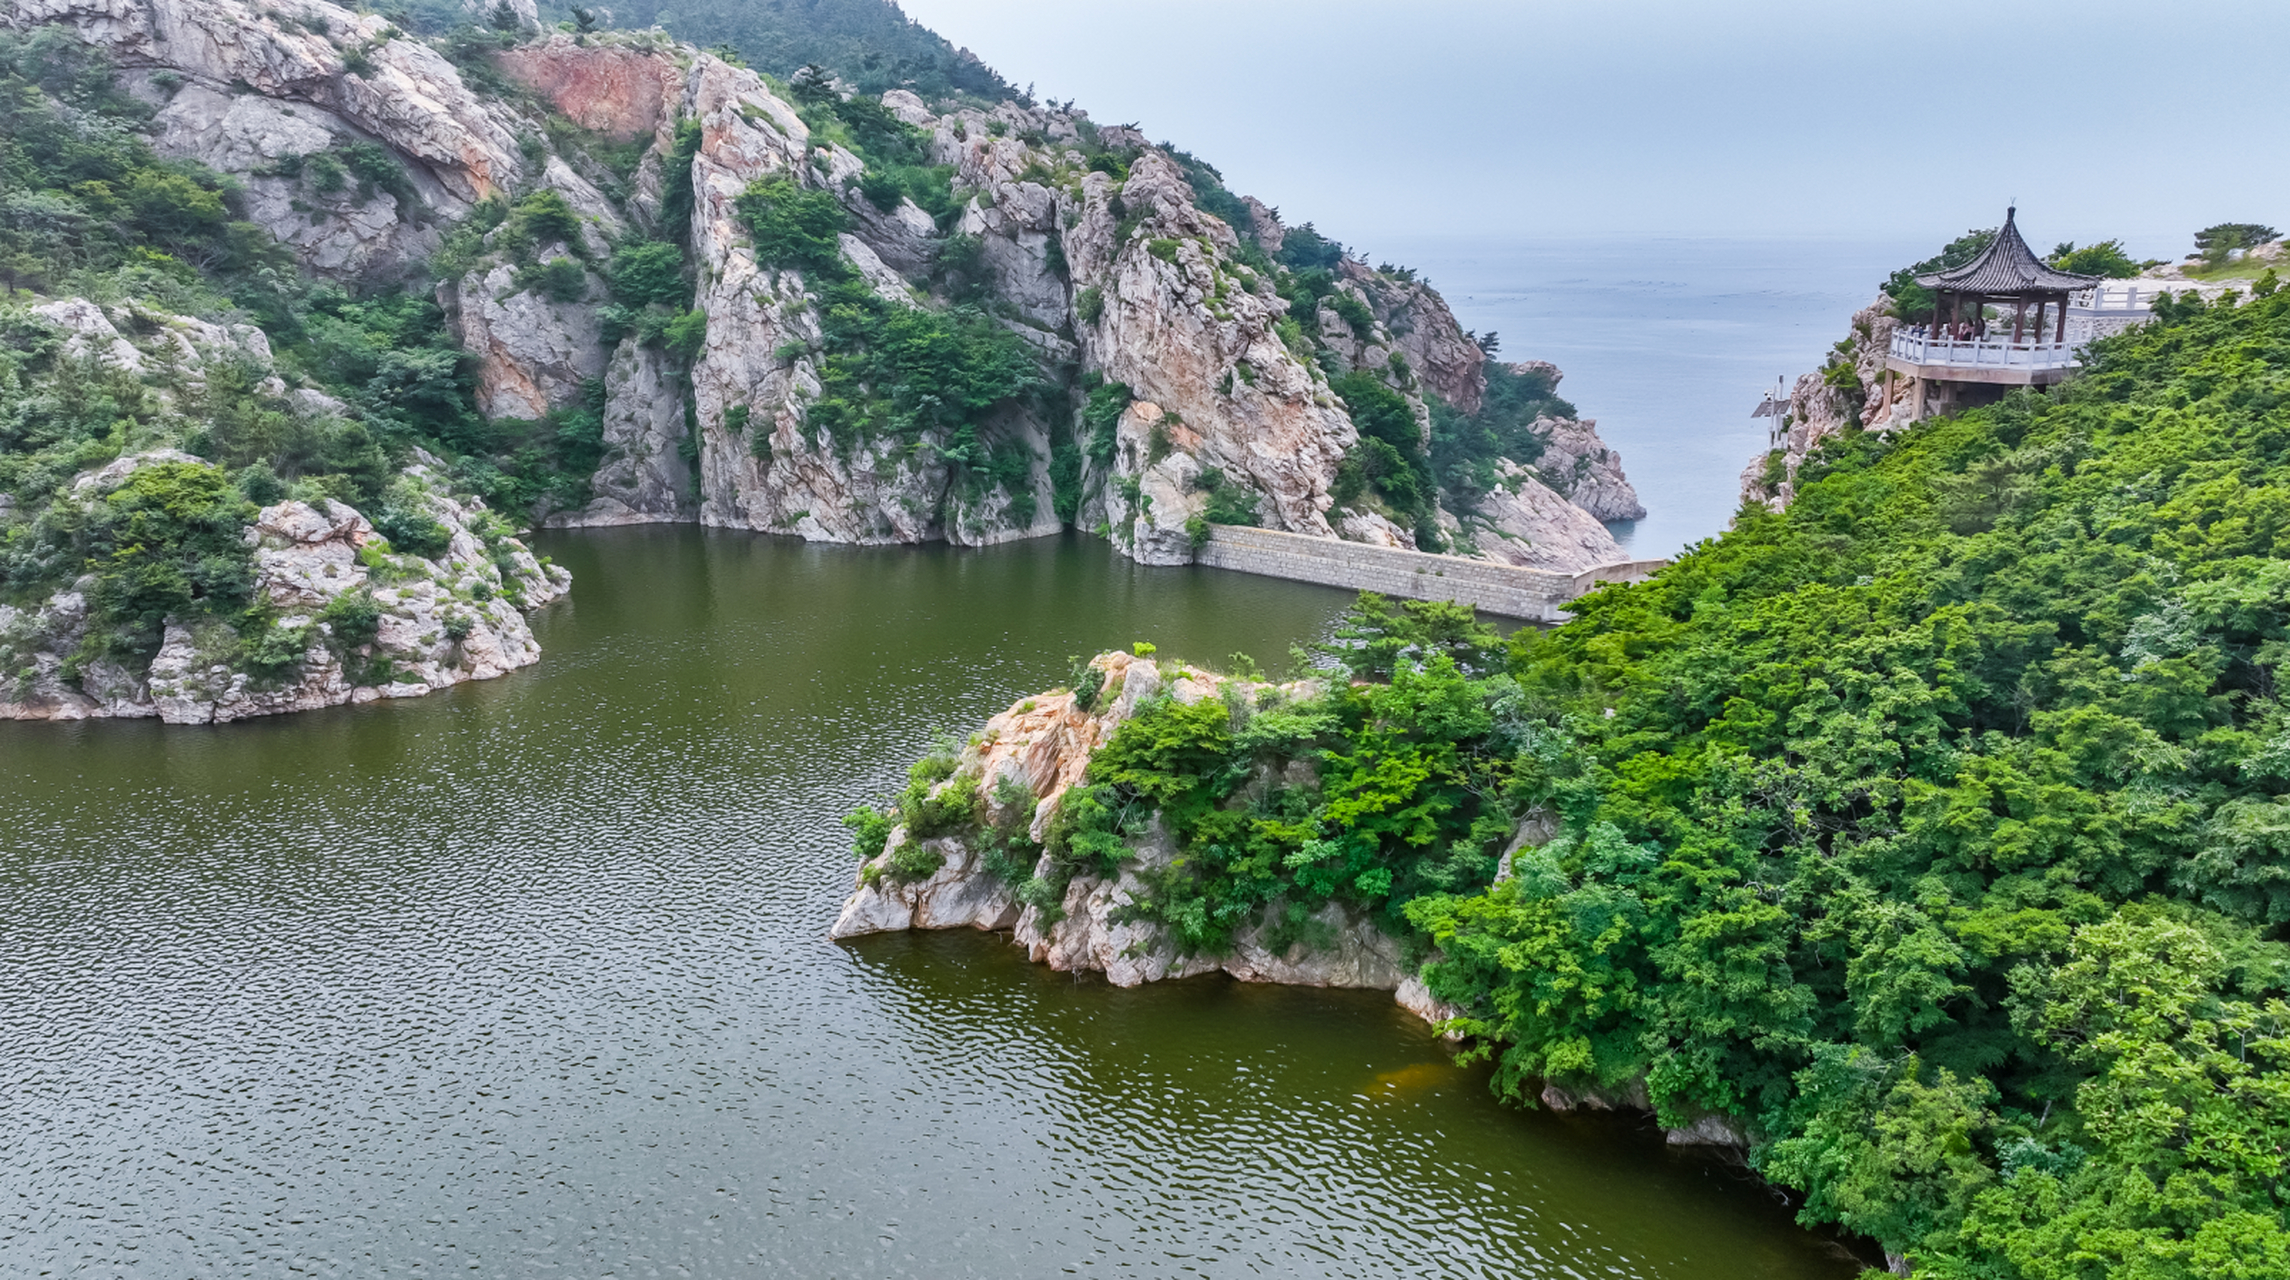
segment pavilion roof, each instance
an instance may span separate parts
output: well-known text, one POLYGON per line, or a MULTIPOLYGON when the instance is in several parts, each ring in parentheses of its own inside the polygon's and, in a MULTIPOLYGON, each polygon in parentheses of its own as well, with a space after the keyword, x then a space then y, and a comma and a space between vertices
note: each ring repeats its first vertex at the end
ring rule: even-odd
POLYGON ((1927 288, 1988 295, 2073 292, 2098 284, 2099 277, 2061 271, 2046 265, 2032 253, 2016 228, 2016 208, 2007 211, 2007 217, 1992 243, 1975 260, 1963 266, 1916 277, 1916 283, 1927 288))

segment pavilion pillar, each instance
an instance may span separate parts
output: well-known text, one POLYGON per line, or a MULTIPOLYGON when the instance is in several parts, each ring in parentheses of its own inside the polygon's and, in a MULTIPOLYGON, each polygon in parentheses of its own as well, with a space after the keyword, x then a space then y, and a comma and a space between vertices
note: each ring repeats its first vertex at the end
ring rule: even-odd
POLYGON ((2042 335, 2047 327, 2047 308, 2049 304, 2049 298, 2039 298, 2031 328, 2031 341, 2038 344, 2042 342, 2042 335))
POLYGON ((2015 306, 2014 321, 2011 342, 2016 345, 2021 342, 2026 312, 2025 298, 2015 298, 2015 306))
POLYGON ((2063 294, 2059 296, 2058 317, 2054 342, 2064 345, 2064 333, 2068 307, 2068 296, 2063 294))

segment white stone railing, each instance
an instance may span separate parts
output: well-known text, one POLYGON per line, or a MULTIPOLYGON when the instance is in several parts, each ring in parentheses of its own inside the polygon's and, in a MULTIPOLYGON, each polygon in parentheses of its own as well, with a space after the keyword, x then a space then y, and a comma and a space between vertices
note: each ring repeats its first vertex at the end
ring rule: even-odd
POLYGON ((1976 339, 1961 341, 1935 336, 1914 334, 1904 329, 1896 329, 1891 338, 1890 355, 1919 364, 1980 368, 2052 369, 2074 367, 2079 363, 2076 353, 2079 343, 2043 341, 2010 342, 2007 338, 1976 339))
POLYGON ((2104 284, 2071 295, 2071 308, 2076 311, 2115 313, 2134 312, 2143 313, 2151 310, 2156 299, 2168 290, 2164 284, 2125 284, 2104 284))

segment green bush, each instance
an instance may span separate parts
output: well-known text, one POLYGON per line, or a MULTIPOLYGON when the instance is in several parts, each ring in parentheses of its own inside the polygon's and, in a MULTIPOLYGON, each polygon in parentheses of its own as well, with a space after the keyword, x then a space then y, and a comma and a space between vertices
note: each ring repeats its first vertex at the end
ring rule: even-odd
POLYGON ((1430 463, 1423 453, 1420 427, 1408 402, 1372 372, 1355 371, 1331 382, 1331 390, 1344 399, 1360 438, 1354 454, 1366 484, 1395 509, 1412 517, 1427 512, 1433 497, 1429 483, 1430 463))
POLYGON ((855 857, 863 862, 879 857, 887 845, 889 835, 897 820, 894 814, 880 811, 870 806, 862 806, 843 818, 843 824, 853 832, 853 852, 855 857))
POLYGON ((784 175, 755 181, 736 201, 736 209, 751 233, 758 261, 766 266, 831 274, 843 272, 839 236, 848 223, 848 214, 832 192, 801 188, 784 175))
POLYGON ((1134 398, 1129 386, 1121 383, 1105 383, 1091 389, 1080 413, 1080 426, 1085 435, 1084 454, 1101 469, 1109 468, 1114 461, 1118 440, 1118 423, 1134 398))
POLYGON ((1558 397, 1548 375, 1489 360, 1483 366, 1487 387, 1479 411, 1467 416, 1437 397, 1426 397, 1431 419, 1429 462, 1447 506, 1460 515, 1474 512, 1480 499, 1497 485, 1499 459, 1531 466, 1543 453, 1547 438, 1534 427, 1542 418, 1571 419, 1577 414, 1573 405, 1558 397))
POLYGON ((1084 324, 1094 324, 1101 318, 1104 308, 1104 295, 1100 286, 1090 285, 1081 290, 1076 299, 1076 314, 1084 324))
POLYGON ((327 603, 317 616, 317 621, 328 628, 332 646, 339 652, 347 652, 370 644, 377 638, 382 609, 369 590, 361 588, 339 594, 327 603))
POLYGON ((521 272, 518 283, 560 304, 568 304, 581 300, 587 292, 587 278, 585 268, 576 258, 558 257, 539 264, 528 273, 521 272))
POLYGON ((893 852, 890 862, 890 872, 895 879, 911 882, 926 880, 943 867, 945 859, 940 851, 909 840, 893 852))
POLYGON ((2130 258, 2124 250, 2120 240, 2112 239, 2080 247, 2070 241, 2056 246, 2047 260, 2050 265, 2060 270, 2109 278, 2124 278, 2137 275, 2142 268, 2139 262, 2130 258))
POLYGON ((1913 281, 1917 275, 1934 273, 1969 264, 1993 242, 2001 228, 1990 228, 1983 230, 1975 229, 1950 242, 1935 256, 1893 272, 1881 286, 1884 293, 1893 299, 1893 312, 1905 323, 1932 323, 1935 314, 1936 294, 1913 281))
POLYGON ((1351 293, 1339 290, 1327 296, 1327 304, 1347 325, 1357 339, 1364 342, 1370 339, 1375 321, 1374 315, 1365 303, 1351 293))
POLYGON ((658 305, 681 309, 689 303, 691 290, 683 271, 683 253, 676 245, 660 241, 634 240, 617 246, 610 261, 608 275, 616 298, 629 307, 637 308, 658 305))
POLYGON ((1092 665, 1090 659, 1082 657, 1069 658, 1072 669, 1068 682, 1073 694, 1075 707, 1085 712, 1093 711, 1097 699, 1103 690, 1106 678, 1104 671, 1092 665))
POLYGON ((389 543, 394 552, 430 560, 442 559, 450 550, 451 532, 444 524, 417 509, 393 506, 380 510, 371 518, 375 528, 389 543))
POLYGON ((911 789, 901 806, 901 813, 911 838, 925 839, 954 834, 978 821, 982 806, 978 791, 978 778, 974 775, 965 775, 948 782, 934 794, 911 789))
POLYGON ((1258 507, 1260 493, 1248 484, 1233 480, 1217 467, 1206 467, 1195 480, 1194 488, 1208 497, 1201 517, 1208 523, 1215 524, 1255 526, 1259 523, 1258 507))
POLYGON ((95 579, 87 593, 89 628, 77 660, 108 658, 139 668, 159 649, 164 624, 171 619, 188 624, 211 619, 238 625, 252 603, 255 568, 242 532, 256 511, 219 468, 197 463, 166 463, 139 468, 115 490, 85 503, 63 500, 51 504, 35 522, 9 530, 0 562, 0 593, 24 603, 87 573, 95 579))
POLYGON ((550 189, 542 189, 525 196, 511 206, 502 229, 495 242, 497 248, 514 257, 560 243, 577 254, 584 250, 579 217, 560 193, 550 189))

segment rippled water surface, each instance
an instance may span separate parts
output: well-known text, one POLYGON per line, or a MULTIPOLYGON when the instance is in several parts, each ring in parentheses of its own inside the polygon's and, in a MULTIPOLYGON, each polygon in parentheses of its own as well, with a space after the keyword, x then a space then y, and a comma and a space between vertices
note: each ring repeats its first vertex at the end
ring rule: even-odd
POLYGON ((1033 967, 999 938, 969 933, 826 942, 852 869, 839 814, 890 791, 928 740, 1062 679, 1067 657, 1142 638, 1204 662, 1244 649, 1267 661, 1320 632, 1345 601, 1336 592, 1207 570, 1128 567, 1097 544, 1051 540, 988 551, 840 549, 676 528, 555 535, 544 546, 577 575, 574 596, 543 614, 538 668, 424 699, 196 731, 133 723, 0 727, 0 1275, 992 1275, 1829 1277, 1856 1270, 1736 1172, 1667 1150, 1639 1123, 1507 1110, 1382 994, 1251 988, 1217 977, 1126 992, 1033 967))

